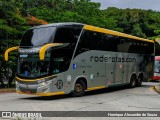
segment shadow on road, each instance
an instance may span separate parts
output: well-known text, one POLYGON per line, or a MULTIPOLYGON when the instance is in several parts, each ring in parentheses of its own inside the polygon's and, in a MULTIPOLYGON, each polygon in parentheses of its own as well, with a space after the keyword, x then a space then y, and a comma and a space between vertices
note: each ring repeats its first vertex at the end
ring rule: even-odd
MULTIPOLYGON (((129 86, 117 86, 119 87, 114 87, 106 88, 98 90, 92 91, 87 91, 84 96, 88 96, 100 94, 109 93, 117 91, 127 89, 131 89, 127 87, 129 86)), ((63 99, 74 98, 69 94, 67 95, 53 96, 38 96, 30 97, 22 98, 20 99, 33 100, 43 100, 41 101, 46 100, 56 100, 63 99)))
MULTIPOLYGON (((92 91, 87 91, 84 96, 89 96, 93 95, 102 94, 107 93, 105 94, 110 93, 123 90, 128 89, 137 89, 135 88, 130 88, 126 85, 124 86, 111 87, 98 90, 92 91)), ((53 96, 38 96, 30 97, 22 98, 20 99, 33 100, 43 100, 41 101, 46 100, 53 100, 66 99, 71 98, 73 97, 69 94, 67 95, 53 96)), ((155 85, 148 84, 144 84, 140 87, 148 87, 149 88, 154 86, 155 85)))

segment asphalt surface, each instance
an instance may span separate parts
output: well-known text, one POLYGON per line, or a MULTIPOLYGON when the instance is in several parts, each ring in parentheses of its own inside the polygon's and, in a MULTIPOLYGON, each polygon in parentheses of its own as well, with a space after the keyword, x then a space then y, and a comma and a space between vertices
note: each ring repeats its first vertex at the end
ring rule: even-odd
MULTIPOLYGON (((46 111, 44 112, 51 111, 65 111, 64 114, 68 111, 149 111, 147 112, 156 111, 160 111, 160 94, 157 92, 155 92, 155 89, 160 87, 159 86, 160 82, 144 82, 141 87, 138 87, 131 89, 126 86, 120 87, 109 88, 96 91, 87 92, 83 97, 72 97, 69 95, 56 96, 46 97, 42 97, 27 95, 22 95, 14 93, 10 93, 0 94, 0 111, 20 111, 18 112, 25 111, 46 111), (154 87, 154 86, 158 86, 158 87, 154 87)), ((62 119, 69 120, 81 120, 85 119, 90 120, 97 120, 101 119, 108 120, 112 119, 117 120, 136 120, 134 119, 142 120, 140 119, 147 120, 159 120, 159 117, 84 117, 49 117, 45 118, 33 118, 33 120, 55 120, 59 119, 64 120, 62 119)), ((15 120, 18 118, 0 118, 0 120, 15 120)), ((28 120, 32 120, 29 118, 22 118, 28 120)))

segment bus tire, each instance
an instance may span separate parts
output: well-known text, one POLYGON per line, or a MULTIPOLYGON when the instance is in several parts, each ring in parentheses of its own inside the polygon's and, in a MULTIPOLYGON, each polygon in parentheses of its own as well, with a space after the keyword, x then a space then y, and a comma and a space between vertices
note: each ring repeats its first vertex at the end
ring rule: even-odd
POLYGON ((139 76, 137 80, 136 86, 139 87, 142 85, 143 77, 144 76, 139 76))
POLYGON ((130 88, 134 88, 136 85, 136 80, 137 82, 136 75, 132 75, 130 81, 129 86, 130 88))
POLYGON ((84 95, 85 91, 85 87, 86 89, 85 84, 82 80, 78 80, 75 85, 74 87, 74 91, 72 91, 71 95, 72 93, 72 96, 76 97, 80 97, 84 95))

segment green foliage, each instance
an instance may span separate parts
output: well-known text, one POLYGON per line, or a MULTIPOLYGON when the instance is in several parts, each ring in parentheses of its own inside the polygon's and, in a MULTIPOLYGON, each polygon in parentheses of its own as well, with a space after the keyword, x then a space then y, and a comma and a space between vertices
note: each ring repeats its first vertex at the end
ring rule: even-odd
MULTIPOLYGON (((65 22, 78 22, 97 26, 126 33, 141 37, 155 39, 156 37, 160 37, 160 12, 151 10, 131 9, 119 9, 114 7, 110 7, 104 10, 100 10, 100 3, 95 3, 88 0, 0 0, 0 33, 1 57, 7 47, 18 45, 23 34, 28 28, 32 26, 29 22, 27 18, 33 16, 41 20, 47 21, 48 23, 65 22)), ((10 58, 14 59, 14 55, 10 58)))
MULTIPOLYGON (((131 9, 119 9, 114 7, 110 7, 104 10, 100 10, 100 3, 91 2, 90 0, 0 0, 0 61, 3 61, 4 51, 9 47, 15 46, 19 45, 21 37, 26 30, 32 26, 37 25, 40 23, 42 24, 46 23, 67 22, 77 22, 92 25, 99 27, 105 28, 122 32, 140 37, 152 39, 160 38, 160 12, 151 10, 131 9)), ((8 66, 15 66, 17 58, 17 52, 10 53, 9 60, 13 62, 8 66)), ((160 46, 157 42, 156 47, 156 55, 160 55, 160 46)))
POLYGON ((132 33, 133 35, 140 36, 145 38, 146 36, 142 31, 142 29, 139 24, 135 24, 134 26, 133 24, 133 28, 132 33))

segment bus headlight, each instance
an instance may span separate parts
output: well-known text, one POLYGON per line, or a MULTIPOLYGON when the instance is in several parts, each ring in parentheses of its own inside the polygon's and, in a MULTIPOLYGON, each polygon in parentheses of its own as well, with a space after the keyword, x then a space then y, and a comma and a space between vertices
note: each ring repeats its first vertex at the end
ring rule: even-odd
POLYGON ((15 81, 16 86, 18 87, 19 86, 17 81, 15 81))
POLYGON ((47 85, 47 83, 45 82, 40 83, 41 85, 41 87, 43 87, 47 85))
POLYGON ((16 86, 18 83, 16 80, 15 82, 16 86))
POLYGON ((39 86, 42 87, 49 85, 52 81, 51 79, 51 81, 47 81, 39 82, 39 86))

